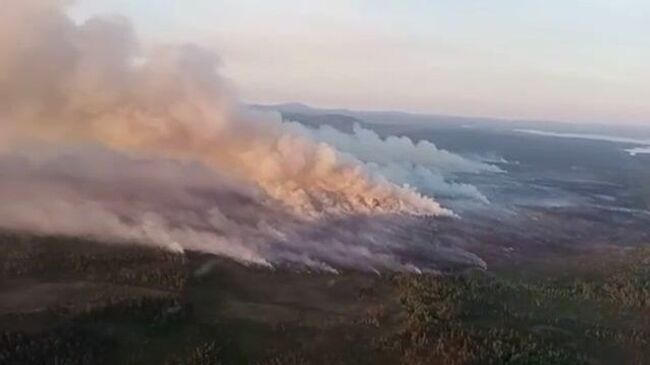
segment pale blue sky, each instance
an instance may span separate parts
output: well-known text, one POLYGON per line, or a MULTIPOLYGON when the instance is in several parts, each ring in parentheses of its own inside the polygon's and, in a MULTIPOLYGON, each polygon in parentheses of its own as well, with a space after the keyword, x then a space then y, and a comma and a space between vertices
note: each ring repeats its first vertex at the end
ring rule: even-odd
POLYGON ((235 85, 242 99, 253 102, 298 101, 316 105, 371 109, 394 109, 445 114, 620 123, 650 123, 650 0, 404 0, 400 1, 342 0, 304 1, 292 0, 80 0, 72 12, 79 19, 98 13, 120 13, 130 17, 145 41, 194 41, 214 49, 223 59, 223 72, 235 85))

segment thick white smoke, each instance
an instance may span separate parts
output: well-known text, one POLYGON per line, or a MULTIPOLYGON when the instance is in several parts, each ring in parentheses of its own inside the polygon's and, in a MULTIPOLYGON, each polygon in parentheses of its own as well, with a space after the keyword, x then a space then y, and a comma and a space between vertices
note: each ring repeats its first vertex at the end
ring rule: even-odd
POLYGON ((335 147, 340 151, 350 154, 364 163, 368 169, 386 177, 391 181, 400 185, 408 185, 416 187, 421 191, 431 195, 453 198, 468 198, 488 204, 488 199, 475 187, 469 184, 455 183, 447 180, 458 174, 503 173, 497 166, 470 160, 445 150, 439 149, 432 143, 428 141, 422 141, 415 143, 409 138, 404 136, 390 136, 384 139, 373 131, 363 128, 356 123, 353 127, 353 134, 348 134, 326 125, 321 126, 317 129, 310 129, 298 123, 292 122, 288 126, 293 132, 302 134, 335 147))
MULTIPOLYGON (((419 216, 450 215, 450 211, 408 186, 397 185, 382 175, 409 160, 413 168, 426 167, 419 175, 424 181, 433 170, 457 169, 465 163, 448 154, 453 163, 436 165, 426 158, 430 145, 406 146, 403 140, 378 141, 373 135, 362 139, 369 142, 353 146, 353 141, 319 138, 273 118, 262 120, 239 110, 222 78, 217 74, 217 59, 212 53, 193 45, 162 45, 143 52, 127 20, 117 17, 99 17, 77 25, 67 17, 60 2, 43 0, 8 0, 0 14, 0 227, 58 234, 83 235, 164 245, 173 249, 197 249, 261 264, 292 262, 326 269, 335 266, 404 268, 421 259, 446 257, 465 262, 478 262, 477 258, 457 249, 434 250, 426 245, 426 234, 406 240, 419 216), (392 155, 391 149, 401 146, 411 154, 392 155), (336 151, 336 145, 348 153, 336 151)), ((412 176, 401 177, 393 170, 394 180, 405 184, 412 176)), ((462 169, 477 169, 481 165, 468 165, 462 169)))

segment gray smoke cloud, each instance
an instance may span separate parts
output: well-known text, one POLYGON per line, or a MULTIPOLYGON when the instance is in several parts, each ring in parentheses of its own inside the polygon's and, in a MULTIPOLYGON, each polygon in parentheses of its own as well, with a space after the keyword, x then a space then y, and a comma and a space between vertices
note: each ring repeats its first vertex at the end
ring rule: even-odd
POLYGON ((156 156, 123 153, 97 146, 55 147, 42 145, 18 150, 0 156, 0 227, 40 233, 85 236, 116 242, 131 242, 164 247, 174 251, 195 250, 225 256, 241 262, 269 266, 277 264, 294 264, 322 270, 335 271, 340 267, 367 270, 385 269, 400 270, 417 270, 435 267, 436 263, 455 263, 467 265, 484 265, 480 258, 461 249, 435 243, 434 234, 426 222, 429 218, 393 214, 369 215, 322 216, 315 220, 305 220, 280 206, 260 189, 250 185, 243 185, 197 162, 162 159, 156 156))
POLYGON ((77 25, 66 16, 62 2, 41 0, 9 0, 0 14, 0 223, 0 227, 48 234, 81 235, 116 241, 157 245, 176 250, 198 250, 226 256, 243 262, 270 265, 287 262, 332 271, 337 267, 411 269, 431 266, 441 260, 483 265, 479 258, 458 248, 435 246, 425 220, 453 214, 406 183, 431 184, 431 191, 440 191, 440 186, 469 195, 476 194, 469 186, 450 184, 441 179, 445 172, 490 172, 490 166, 471 162, 444 151, 433 151, 431 146, 394 139, 383 140, 359 129, 354 140, 347 140, 324 129, 315 134, 273 118, 265 118, 240 110, 226 83, 217 72, 218 60, 214 54, 194 45, 161 45, 143 51, 128 21, 119 17, 96 17, 77 25))

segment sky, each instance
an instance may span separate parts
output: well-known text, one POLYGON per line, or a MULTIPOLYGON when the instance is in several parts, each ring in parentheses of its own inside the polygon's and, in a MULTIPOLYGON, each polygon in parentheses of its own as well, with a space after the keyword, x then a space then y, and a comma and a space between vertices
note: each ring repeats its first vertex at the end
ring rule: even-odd
POLYGON ((650 125, 650 1, 644 0, 364 0, 187 0, 79 0, 69 12, 80 21, 95 14, 118 13, 129 17, 145 42, 195 42, 214 50, 221 58, 222 72, 232 83, 243 100, 254 103, 303 102, 314 106, 377 110, 398 110, 427 113, 505 118, 650 125))

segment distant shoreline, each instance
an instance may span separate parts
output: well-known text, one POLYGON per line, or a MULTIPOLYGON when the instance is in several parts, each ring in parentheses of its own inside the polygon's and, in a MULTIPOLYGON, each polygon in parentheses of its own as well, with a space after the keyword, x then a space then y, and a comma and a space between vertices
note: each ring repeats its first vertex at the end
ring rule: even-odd
POLYGON ((514 132, 543 136, 560 138, 583 139, 616 143, 639 145, 641 147, 635 147, 626 149, 624 150, 632 156, 634 156, 641 154, 650 154, 650 140, 646 139, 637 139, 624 137, 595 134, 566 133, 550 132, 531 129, 513 129, 514 132))

